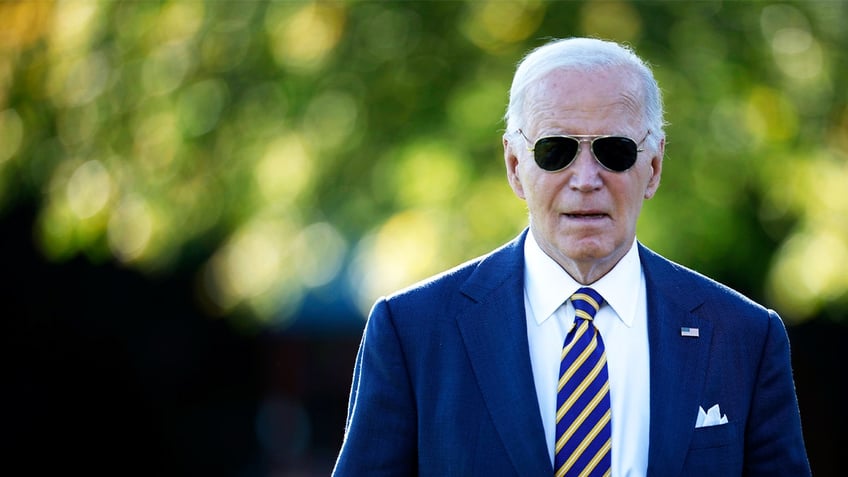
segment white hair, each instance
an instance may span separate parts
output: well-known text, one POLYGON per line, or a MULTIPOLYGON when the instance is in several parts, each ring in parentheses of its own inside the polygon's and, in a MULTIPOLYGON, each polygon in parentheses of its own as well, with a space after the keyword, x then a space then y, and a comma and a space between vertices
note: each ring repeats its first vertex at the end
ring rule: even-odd
POLYGON ((510 91, 508 108, 504 117, 508 133, 526 126, 526 98, 529 89, 551 71, 562 69, 584 72, 600 68, 621 67, 630 69, 640 82, 643 96, 642 112, 645 124, 652 132, 651 142, 655 143, 664 136, 664 116, 661 92, 648 64, 636 55, 630 47, 613 42, 591 38, 568 38, 554 40, 531 51, 519 63, 514 76, 510 91))

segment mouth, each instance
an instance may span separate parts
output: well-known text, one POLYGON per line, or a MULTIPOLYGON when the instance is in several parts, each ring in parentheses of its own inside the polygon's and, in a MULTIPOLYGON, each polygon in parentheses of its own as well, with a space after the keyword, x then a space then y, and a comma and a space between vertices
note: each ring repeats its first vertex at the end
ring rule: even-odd
POLYGON ((567 218, 574 219, 586 220, 595 219, 601 219, 609 217, 607 214, 601 212, 591 211, 579 211, 577 212, 566 213, 564 214, 567 218))

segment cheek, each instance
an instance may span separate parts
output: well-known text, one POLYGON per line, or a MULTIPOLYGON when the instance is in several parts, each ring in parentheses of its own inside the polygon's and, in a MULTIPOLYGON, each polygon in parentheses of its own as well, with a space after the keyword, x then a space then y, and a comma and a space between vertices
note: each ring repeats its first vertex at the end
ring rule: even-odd
POLYGON ((527 161, 522 161, 517 169, 517 176, 523 189, 526 200, 531 200, 531 198, 536 196, 540 187, 540 178, 532 168, 533 165, 528 163, 527 161))
POLYGON ((528 203, 531 201, 536 208, 548 208, 551 203, 555 201, 558 189, 557 176, 549 175, 542 173, 537 173, 525 176, 525 192, 528 203))
POLYGON ((624 205, 627 209, 631 220, 630 221, 635 223, 641 212, 645 198, 644 199, 645 188, 640 187, 637 189, 632 190, 626 199, 626 204, 624 205))

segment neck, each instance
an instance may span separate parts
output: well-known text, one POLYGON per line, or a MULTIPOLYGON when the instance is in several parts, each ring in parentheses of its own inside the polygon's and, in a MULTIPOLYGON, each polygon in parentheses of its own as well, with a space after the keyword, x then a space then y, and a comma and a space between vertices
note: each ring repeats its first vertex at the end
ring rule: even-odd
POLYGON ((551 258, 567 273, 576 281, 582 285, 590 285, 598 281, 613 269, 629 251, 633 243, 632 241, 628 246, 616 250, 611 254, 604 257, 593 257, 589 256, 584 258, 580 257, 576 258, 568 256, 565 252, 547 243, 537 240, 537 243, 545 254, 551 258))
POLYGON ((590 285, 599 280, 609 272, 617 264, 621 257, 617 257, 614 261, 597 261, 583 262, 568 260, 555 259, 556 262, 576 281, 582 285, 590 285))

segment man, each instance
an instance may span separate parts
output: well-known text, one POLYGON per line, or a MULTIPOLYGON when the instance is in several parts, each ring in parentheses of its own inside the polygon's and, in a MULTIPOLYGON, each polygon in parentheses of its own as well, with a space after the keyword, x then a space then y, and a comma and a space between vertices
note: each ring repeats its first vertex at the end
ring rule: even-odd
POLYGON ((334 472, 337 476, 429 475, 434 476, 537 476, 600 475, 625 476, 809 476, 785 330, 776 313, 711 280, 654 254, 635 239, 635 227, 644 200, 653 197, 660 183, 665 142, 661 96, 650 69, 632 51, 613 42, 578 38, 554 41, 531 52, 518 66, 511 89, 503 141, 508 183, 529 208, 529 229, 503 248, 375 303, 367 324, 356 363, 345 438, 334 472))

